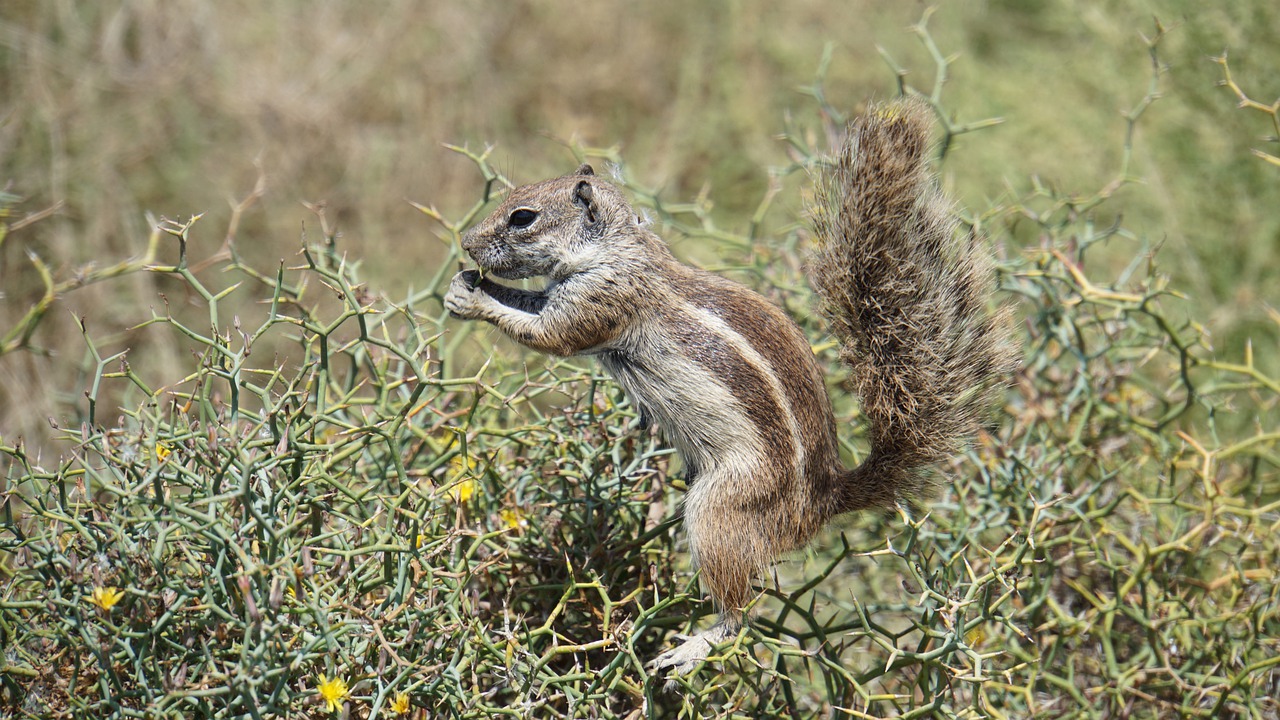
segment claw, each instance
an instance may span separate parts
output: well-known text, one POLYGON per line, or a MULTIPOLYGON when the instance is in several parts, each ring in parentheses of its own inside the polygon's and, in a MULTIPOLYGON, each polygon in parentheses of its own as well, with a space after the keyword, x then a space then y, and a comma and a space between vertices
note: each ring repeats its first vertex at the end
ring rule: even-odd
MULTIPOLYGON (((670 670, 672 675, 686 675, 692 672, 707 659, 715 645, 726 641, 736 634, 740 626, 736 623, 726 623, 722 622, 705 631, 692 636, 676 635, 677 639, 684 640, 680 645, 659 655, 647 665, 648 669, 657 672, 670 670)), ((667 690, 673 689, 674 682, 669 681, 666 685, 667 690)))
POLYGON ((687 639, 680 645, 663 653, 649 663, 650 670, 659 671, 672 670, 675 675, 684 675, 691 672, 709 656, 712 645, 703 633, 687 639))

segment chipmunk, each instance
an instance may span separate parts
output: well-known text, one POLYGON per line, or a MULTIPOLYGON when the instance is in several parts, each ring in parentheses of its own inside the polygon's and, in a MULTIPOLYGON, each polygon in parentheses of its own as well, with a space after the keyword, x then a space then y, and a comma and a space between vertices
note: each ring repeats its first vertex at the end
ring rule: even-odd
POLYGON ((462 246, 486 275, 467 269, 455 276, 443 302, 453 317, 487 321, 526 347, 558 356, 594 356, 626 392, 645 421, 654 420, 682 458, 689 481, 683 515, 691 557, 721 614, 715 626, 656 658, 650 667, 685 674, 707 657, 712 646, 737 635, 754 592, 751 582, 784 553, 802 548, 834 517, 867 508, 887 508, 920 495, 925 469, 956 451, 977 430, 1011 363, 999 314, 987 311, 993 283, 988 263, 971 238, 958 239, 950 206, 937 188, 928 164, 929 110, 919 102, 900 101, 874 108, 850 124, 843 148, 819 181, 812 215, 817 238, 808 271, 869 425, 870 451, 864 462, 849 470, 839 460, 836 424, 822 371, 804 334, 782 310, 745 286, 680 262, 637 215, 619 189, 584 164, 575 173, 514 189, 493 213, 463 235, 462 246), (489 276, 510 280, 546 276, 545 290, 528 291, 497 284, 489 276))

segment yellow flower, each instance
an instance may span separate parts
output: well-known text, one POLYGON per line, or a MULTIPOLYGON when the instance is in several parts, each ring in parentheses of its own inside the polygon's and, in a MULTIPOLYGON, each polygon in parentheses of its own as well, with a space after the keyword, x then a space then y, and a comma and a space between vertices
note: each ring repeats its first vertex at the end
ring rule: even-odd
POLYGON ((124 594, 120 589, 110 587, 94 587, 92 594, 91 601, 105 611, 110 611, 122 598, 124 594))
POLYGON ((466 503, 474 494, 476 490, 477 484, 474 479, 468 477, 452 485, 448 491, 450 496, 455 502, 462 503, 466 503))
POLYGON ((326 711, 333 712, 339 710, 343 699, 347 697, 349 693, 345 680, 339 677, 329 679, 323 673, 318 676, 319 681, 317 689, 326 704, 326 711))
POLYGON ((450 459, 448 469, 445 474, 448 495, 457 503, 466 503, 474 494, 478 488, 476 480, 476 471, 479 465, 476 459, 462 454, 458 454, 450 459))
POLYGON ((976 445, 979 462, 989 470, 993 470, 997 468, 1001 465, 1001 459, 998 454, 998 449, 995 438, 983 431, 979 436, 976 445))
POLYGON ((901 115, 901 109, 899 105, 895 104, 877 106, 872 109, 871 114, 875 117, 882 120, 891 121, 899 119, 901 115))
POLYGON ((157 442, 154 449, 156 456, 161 463, 165 462, 170 456, 172 452, 172 448, 168 444, 161 442, 157 442))
POLYGON ((499 512, 500 518, 504 525, 509 529, 516 529, 525 526, 527 523, 521 510, 517 508, 515 509, 504 509, 499 512))
POLYGON ((454 477, 465 475, 468 476, 473 476, 478 466, 477 461, 473 458, 459 454, 450 459, 449 466, 449 476, 454 477))
POLYGON ((408 714, 410 707, 410 699, 408 694, 404 692, 399 692, 394 698, 390 704, 391 710, 397 714, 408 714))
POLYGON ((984 631, 981 627, 975 627, 968 632, 965 637, 966 643, 972 648, 976 647, 982 644, 985 639, 986 635, 984 631))

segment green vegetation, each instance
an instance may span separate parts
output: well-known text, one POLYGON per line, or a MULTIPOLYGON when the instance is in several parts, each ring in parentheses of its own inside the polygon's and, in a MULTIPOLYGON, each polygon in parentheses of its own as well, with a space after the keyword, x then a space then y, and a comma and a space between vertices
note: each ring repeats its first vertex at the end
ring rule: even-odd
MULTIPOLYGON (((624 24, 597 2, 558 12, 523 4, 485 14, 393 2, 378 16, 334 6, 221 7, 196 1, 119 9, 59 2, 6 4, 0 26, 0 149, 14 184, 0 199, 0 573, 0 706, 9 717, 885 717, 1270 717, 1280 712, 1280 471, 1275 299, 1277 147, 1277 107, 1259 100, 1280 61, 1271 39, 1280 11, 1262 2, 1207 10, 1174 1, 1154 9, 1180 21, 1166 34, 1148 18, 1087 3, 948 5, 911 33, 875 28, 891 66, 913 67, 900 90, 928 94, 949 127, 941 168, 966 220, 1000 251, 1000 301, 1015 305, 1024 362, 988 434, 946 468, 929 514, 855 517, 762 585, 754 624, 672 693, 643 664, 709 612, 679 546, 680 473, 656 435, 640 429, 622 393, 586 361, 537 358, 484 327, 447 320, 439 300, 459 262, 458 235, 517 171, 523 180, 572 167, 579 157, 610 161, 679 252, 756 286, 800 320, 837 382, 841 374, 803 283, 805 178, 855 99, 897 88, 872 47, 868 16, 912 23, 895 4, 868 3, 861 13, 815 0, 772 11, 750 4, 684 8, 648 3, 624 24), (625 149, 529 142, 531 132, 572 120, 590 141, 626 139, 625 149), (145 220, 142 209, 178 214, 209 207, 198 221, 145 220), (844 38, 812 82, 825 37, 844 38), (423 149, 438 140, 472 141, 457 151, 423 149)), ((864 449, 855 402, 836 391, 850 462, 864 449)))

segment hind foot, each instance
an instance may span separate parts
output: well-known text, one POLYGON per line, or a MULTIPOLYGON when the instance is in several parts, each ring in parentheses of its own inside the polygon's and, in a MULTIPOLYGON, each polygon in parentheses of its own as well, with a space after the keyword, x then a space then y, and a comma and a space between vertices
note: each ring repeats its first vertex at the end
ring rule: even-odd
POLYGON ((737 634, 740 626, 736 623, 722 622, 718 623, 710 629, 692 636, 687 636, 682 644, 663 653, 649 663, 649 669, 659 672, 669 670, 676 675, 684 675, 690 673, 709 656, 711 648, 732 638, 737 634))

